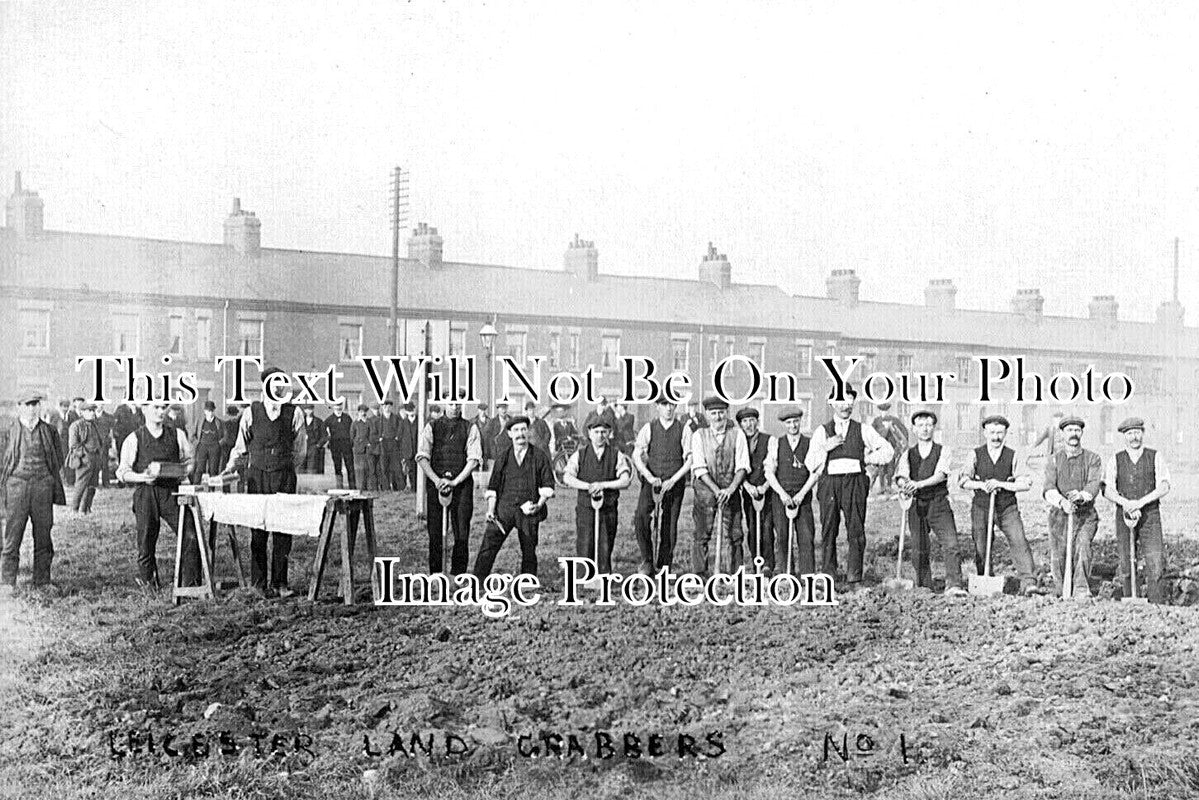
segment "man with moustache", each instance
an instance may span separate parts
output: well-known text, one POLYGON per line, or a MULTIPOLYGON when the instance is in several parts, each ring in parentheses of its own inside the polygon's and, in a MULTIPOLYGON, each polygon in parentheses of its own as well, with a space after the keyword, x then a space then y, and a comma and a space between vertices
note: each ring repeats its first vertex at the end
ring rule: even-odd
POLYGON ((785 406, 778 412, 778 420, 784 424, 785 434, 769 441, 763 468, 766 480, 771 489, 770 513, 773 519, 774 541, 772 568, 775 572, 799 575, 815 573, 815 530, 813 499, 824 464, 823 454, 814 448, 810 438, 801 433, 803 411, 797 406, 785 406), (786 516, 788 509, 797 510, 794 522, 786 516), (792 523, 795 528, 795 546, 791 546, 790 536, 792 523))
POLYGON ((1159 451, 1144 446, 1144 419, 1130 416, 1119 425, 1118 432, 1125 436, 1126 448, 1116 453, 1105 469, 1104 496, 1117 505, 1116 526, 1119 572, 1125 597, 1131 596, 1131 558, 1130 537, 1136 535, 1135 553, 1145 560, 1145 595, 1151 603, 1165 603, 1162 579, 1165 568, 1160 502, 1169 492, 1171 487, 1169 469, 1159 451), (1134 530, 1130 531, 1125 515, 1135 515, 1134 530))
POLYGON ((750 468, 749 455, 744 433, 727 417, 728 403, 719 397, 711 396, 703 400, 708 426, 692 432, 690 452, 694 497, 693 509, 694 535, 692 554, 692 571, 703 576, 716 574, 720 567, 723 554, 709 547, 716 518, 719 514, 723 542, 727 542, 730 553, 730 574, 742 565, 740 512, 735 501, 739 488, 750 468))
POLYGON ((539 525, 547 516, 547 500, 554 495, 555 478, 548 457, 539 449, 530 445, 528 439, 530 420, 523 416, 515 416, 508 419, 505 429, 511 444, 498 454, 487 487, 487 525, 480 550, 476 558, 474 573, 480 581, 491 573, 495 560, 509 533, 516 529, 521 550, 520 574, 536 574, 539 525))
POLYGON ((896 470, 895 483, 900 492, 914 499, 907 511, 908 528, 911 533, 911 559, 917 577, 916 586, 933 589, 930 555, 930 530, 937 535, 945 565, 945 595, 950 596, 966 594, 960 566, 957 528, 949 500, 948 479, 951 470, 948 449, 932 439, 938 419, 935 413, 929 410, 919 410, 912 415, 911 422, 917 441, 899 460, 896 470))
POLYGON ((662 568, 671 566, 677 535, 677 527, 690 467, 686 456, 690 451, 691 430, 684 421, 676 419, 676 405, 661 394, 656 401, 657 419, 643 426, 638 433, 634 444, 633 463, 642 477, 638 502, 634 518, 634 527, 642 562, 640 568, 645 575, 654 575, 662 568), (661 492, 659 530, 650 530, 655 488, 661 492), (658 558, 654 561, 653 538, 658 538, 658 558))
POLYGON ((893 446, 869 425, 863 425, 852 417, 857 394, 851 385, 845 383, 843 399, 838 400, 835 386, 829 396, 834 418, 816 429, 812 438, 812 447, 822 456, 823 474, 817 489, 822 521, 822 572, 834 576, 837 566, 836 542, 842 515, 844 515, 848 547, 846 578, 846 591, 854 591, 860 588, 863 572, 863 561, 866 544, 865 523, 870 482, 866 469, 867 464, 881 466, 890 463, 894 453, 893 446))
POLYGON ((1074 515, 1074 532, 1072 576, 1072 599, 1083 602, 1090 599, 1091 554, 1090 547, 1099 523, 1094 501, 1100 491, 1103 478, 1102 460, 1098 454, 1081 447, 1081 437, 1086 423, 1077 416, 1067 416, 1058 423, 1064 439, 1063 445, 1046 463, 1043 497, 1049 504, 1049 526, 1051 553, 1051 569, 1059 597, 1063 586, 1069 513, 1074 515))
POLYGON ((994 520, 996 528, 1005 535, 1023 595, 1036 593, 1035 568, 1032 553, 1027 541, 1016 494, 1031 489, 1031 478, 1020 473, 1015 452, 1004 444, 1010 425, 1006 417, 999 415, 989 415, 982 422, 985 444, 971 450, 960 473, 959 486, 974 491, 971 510, 972 534, 974 542, 976 574, 986 575, 986 549, 991 495, 995 500, 994 520))
POLYGON ((324 434, 327 442, 335 476, 337 488, 343 488, 347 484, 350 489, 356 489, 356 482, 351 431, 353 421, 345 411, 346 403, 343 398, 332 406, 332 412, 324 420, 325 430, 324 434))
POLYGON ((774 566, 774 529, 771 509, 768 504, 770 487, 765 475, 765 461, 773 438, 759 430, 760 413, 756 408, 746 407, 737 411, 735 418, 746 439, 749 456, 749 470, 736 497, 736 503, 745 522, 745 548, 749 555, 748 560, 751 566, 759 556, 763 561, 762 568, 766 574, 772 574, 774 566), (763 503, 760 537, 758 529, 758 514, 754 506, 754 500, 763 503), (761 553, 758 547, 759 537, 761 544, 761 553))
POLYGON ((426 478, 426 524, 429 541, 429 575, 444 570, 443 544, 447 534, 442 529, 443 512, 440 500, 442 491, 450 493, 449 516, 453 537, 450 574, 456 575, 468 571, 470 526, 473 513, 473 473, 483 461, 481 442, 477 426, 463 418, 462 402, 447 402, 445 415, 426 423, 421 433, 415 462, 426 478))
POLYGON ((617 530, 619 493, 630 485, 632 468, 626 456, 610 441, 612 430, 610 417, 594 413, 586 421, 590 442, 571 455, 566 465, 563 480, 566 486, 577 489, 576 520, 576 556, 593 559, 600 574, 612 573, 611 556, 617 530), (592 507, 592 497, 601 496, 604 500, 598 511, 592 507), (599 517, 599 534, 598 553, 596 552, 595 527, 597 513, 599 517))

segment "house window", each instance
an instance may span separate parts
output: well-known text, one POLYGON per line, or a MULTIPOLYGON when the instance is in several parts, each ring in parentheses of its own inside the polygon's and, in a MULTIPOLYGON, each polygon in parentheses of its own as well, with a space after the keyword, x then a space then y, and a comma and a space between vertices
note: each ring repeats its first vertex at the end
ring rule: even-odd
POLYGON ((604 335, 601 339, 601 369, 608 370, 618 369, 619 363, 620 339, 618 335, 604 335))
POLYGON ((689 355, 690 337, 685 338, 677 338, 672 340, 672 371, 683 373, 687 373, 689 366, 689 355))
POLYGON ((49 351, 49 334, 50 312, 46 310, 34 309, 23 309, 20 313, 20 317, 22 329, 22 348, 26 351, 49 351))
POLYGON ((1135 385, 1137 381, 1138 373, 1137 366, 1132 364, 1126 364, 1124 370, 1125 373, 1131 382, 1135 385))
POLYGON ((343 362, 354 361, 360 357, 362 352, 363 325, 351 323, 340 323, 339 328, 339 360, 343 362))
POLYGON ((453 356, 464 356, 466 349, 466 329, 461 327, 451 327, 449 334, 449 350, 448 355, 453 356))
POLYGON ((971 404, 967 403, 956 403, 955 406, 957 417, 957 426, 958 430, 970 430, 973 426, 973 421, 971 415, 971 404))
POLYGON ((956 373, 957 381, 961 383, 969 383, 971 380, 971 373, 972 359, 967 356, 960 356, 956 358, 956 373))
POLYGON ((238 355, 250 357, 263 357, 264 324, 263 320, 238 320, 238 355))
POLYGON ((1149 389, 1152 392, 1162 392, 1164 385, 1164 371, 1162 367, 1152 367, 1150 386, 1149 389))
POLYGON ((904 354, 902 354, 897 357, 897 364, 899 372, 911 372, 913 365, 913 356, 904 354))
POLYGON ((198 316, 196 322, 196 354, 197 358, 208 358, 211 354, 211 318, 206 316, 198 316))
POLYGON ((807 432, 812 430, 812 397, 802 397, 797 399, 797 403, 803 412, 801 419, 801 430, 807 432))
POLYGON ((577 332, 573 332, 569 334, 570 364, 570 368, 578 368, 580 365, 581 352, 580 341, 581 335, 577 332))
POLYGON ((527 333, 523 331, 517 332, 510 331, 506 333, 506 339, 507 355, 514 359, 517 364, 523 366, 525 364, 526 356, 527 333))
POLYGON ((749 358, 758 366, 760 370, 765 371, 765 353, 766 343, 763 341, 750 342, 750 351, 749 358))
POLYGON ((549 367, 556 369, 561 367, 561 334, 557 332, 551 332, 549 343, 549 367))
POLYGON ((812 349, 811 345, 803 344, 797 345, 797 375, 804 377, 810 376, 812 371, 812 349))
POLYGON ((1064 364, 1061 362, 1051 362, 1049 366, 1049 374, 1050 378, 1064 371, 1064 364))
POLYGON ((139 348, 139 316, 135 314, 114 314, 112 318, 114 337, 114 352, 119 355, 137 355, 139 348))
POLYGON ((183 353, 183 335, 184 319, 182 313, 173 313, 169 315, 168 324, 168 336, 169 342, 168 349, 168 353, 172 355, 179 355, 183 353))

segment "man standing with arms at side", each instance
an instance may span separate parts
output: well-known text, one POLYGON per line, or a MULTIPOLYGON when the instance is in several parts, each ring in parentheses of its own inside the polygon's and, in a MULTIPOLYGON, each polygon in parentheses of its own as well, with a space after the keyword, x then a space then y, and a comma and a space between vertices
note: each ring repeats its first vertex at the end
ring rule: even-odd
MULTIPOLYGON (((410 402, 405 402, 401 408, 400 418, 403 424, 400 434, 400 453, 403 479, 409 491, 415 492, 418 477, 415 459, 420 432, 418 428, 418 423, 415 405, 410 402)), ((427 421, 432 421, 434 406, 429 405, 430 414, 427 421)))
POLYGON ((676 405, 661 394, 655 404, 657 419, 643 426, 636 436, 633 453, 633 463, 642 477, 639 497, 634 519, 635 532, 641 556, 641 571, 650 577, 663 568, 671 566, 677 535, 677 528, 690 467, 688 459, 692 433, 685 422, 676 418, 676 405), (657 530, 650 530, 655 488, 661 491, 660 517, 657 530), (658 559, 654 561, 654 539, 658 539, 658 559))
POLYGON ((198 419, 192 437, 195 455, 191 478, 192 484, 199 484, 203 475, 213 477, 219 474, 225 462, 221 460, 221 441, 225 434, 223 423, 216 418, 216 406, 214 401, 208 399, 204 404, 202 415, 198 419))
MULTIPOLYGON (((232 472, 237 459, 246 453, 250 454, 246 475, 246 491, 250 494, 295 494, 297 486, 297 469, 303 461, 306 451, 306 437, 304 416, 299 406, 270 399, 268 383, 271 376, 283 371, 270 366, 261 372, 263 399, 254 401, 243 413, 239 422, 238 437, 224 472, 232 472)), ((275 593, 282 598, 295 595, 288 585, 288 563, 292 540, 287 534, 269 533, 272 550, 269 588, 267 557, 268 531, 252 528, 251 543, 251 585, 265 596, 275 593)))
POLYGON ((357 488, 363 491, 370 491, 378 488, 378 443, 377 418, 369 417, 369 406, 360 403, 357 407, 357 417, 351 425, 351 446, 353 461, 353 472, 356 476, 357 488))
POLYGON ((113 433, 115 418, 102 404, 98 408, 95 420, 96 428, 100 435, 102 452, 99 471, 100 485, 106 489, 115 478, 114 470, 110 465, 110 459, 109 455, 114 446, 113 433))
POLYGON ((407 435, 407 424, 399 415, 395 414, 393 401, 389 399, 382 402, 378 423, 380 462, 380 489, 399 491, 405 488, 406 482, 401 461, 401 435, 407 435))
POLYGON ((744 433, 727 416, 728 402, 714 395, 702 401, 709 426, 693 431, 691 439, 691 465, 694 494, 693 514, 694 536, 692 555, 692 572, 705 576, 719 573, 724 542, 728 543, 731 558, 729 573, 735 572, 742 563, 740 516, 735 500, 741 484, 750 467, 749 455, 744 433), (718 514, 722 533, 719 549, 710 549, 709 545, 718 514))
POLYGON ((768 575, 773 574, 774 564, 774 529, 771 508, 769 502, 770 488, 765 476, 765 463, 773 437, 759 431, 760 412, 755 408, 747 407, 737 411, 735 418, 746 438, 750 464, 750 468, 735 499, 745 523, 745 545, 750 566, 760 557, 763 561, 761 569, 768 575), (760 534, 758 530, 759 515, 754 506, 755 501, 762 505, 760 534))
POLYGON ((332 406, 332 413, 324 419, 325 433, 331 457, 337 488, 344 488, 347 482, 350 489, 357 489, 351 432, 352 420, 345 410, 346 404, 344 398, 332 406), (345 476, 343 484, 343 467, 345 476))
POLYGON ((614 420, 613 443, 624 455, 631 456, 635 435, 635 417, 629 413, 626 404, 618 401, 615 405, 614 420))
POLYGON ((462 402, 447 402, 447 414, 425 425, 419 441, 415 462, 426 478, 426 525, 429 538, 429 575, 444 570, 443 544, 448 534, 442 530, 443 512, 439 496, 442 491, 450 491, 449 518, 453 535, 450 574, 456 575, 468 570, 470 525, 473 514, 473 473, 483 460, 481 442, 477 426, 463 418, 462 402))
POLYGON ((1158 604, 1168 602, 1163 593, 1162 578, 1165 568, 1160 502, 1170 491, 1170 472, 1160 452, 1143 446, 1145 422, 1140 418, 1131 416, 1120 424, 1117 431, 1125 436, 1126 449, 1116 453, 1105 469, 1104 496, 1117 505, 1116 529, 1119 564, 1118 573, 1122 580, 1124 597, 1131 597, 1130 536, 1136 536, 1135 554, 1145 559, 1144 579, 1146 588, 1144 594, 1138 591, 1137 596, 1147 597, 1150 602, 1158 604), (1130 531, 1124 515, 1134 515, 1134 531, 1130 531))
POLYGON ((324 474, 324 448, 327 442, 327 433, 324 421, 316 417, 312 406, 305 406, 303 410, 305 422, 306 450, 304 469, 307 474, 324 474))
POLYGON ((837 568, 836 542, 842 515, 844 515, 848 547, 846 577, 846 591, 854 591, 861 587, 864 554, 866 546, 865 524, 870 480, 865 468, 868 464, 880 466, 890 463, 894 453, 893 447, 870 426, 851 419, 857 394, 850 384, 845 384, 843 400, 836 400, 836 387, 829 395, 834 418, 815 430, 811 446, 823 456, 823 474, 817 489, 822 521, 822 573, 835 576, 837 568))
POLYGON ((770 440, 764 465, 764 472, 767 482, 772 489, 770 504, 775 538, 773 562, 775 573, 789 572, 792 576, 816 573, 813 500, 824 463, 823 454, 813 447, 810 438, 801 433, 803 411, 797 406, 786 406, 779 411, 778 418, 784 424, 785 434, 770 440), (795 529, 795 543, 793 548, 790 539, 792 524, 795 529), (792 521, 787 514, 788 509, 793 509, 796 516, 792 521))
POLYGON ((1090 546, 1099 524, 1094 502, 1100 491, 1103 477, 1102 461, 1098 454, 1081 447, 1081 437, 1086 422, 1075 416, 1066 416, 1059 424, 1065 443, 1047 462, 1044 483, 1044 498, 1049 504, 1049 528, 1052 557, 1051 568, 1058 597, 1062 592, 1069 518, 1068 513, 1074 514, 1074 541, 1072 547, 1072 599, 1083 602, 1090 600, 1091 553, 1090 546))
POLYGON ((80 409, 81 417, 70 425, 67 464, 76 472, 71 505, 73 511, 90 514, 102 461, 108 459, 95 420, 96 405, 85 402, 80 409))
POLYGON ((39 418, 40 404, 46 399, 39 392, 22 394, 18 399, 18 418, 5 420, 7 430, 4 459, 0 466, 0 489, 4 494, 6 513, 2 551, 0 555, 0 597, 11 596, 15 589, 19 568, 19 555, 27 524, 31 522, 33 531, 33 556, 32 583, 35 588, 54 589, 49 580, 54 552, 51 535, 54 522, 53 505, 66 505, 65 493, 61 480, 61 447, 57 430, 39 418))

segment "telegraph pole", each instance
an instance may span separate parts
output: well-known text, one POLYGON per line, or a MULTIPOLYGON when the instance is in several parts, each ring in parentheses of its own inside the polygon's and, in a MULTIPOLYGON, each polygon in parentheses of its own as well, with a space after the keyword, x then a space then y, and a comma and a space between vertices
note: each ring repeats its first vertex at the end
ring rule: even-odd
POLYGON ((1172 369, 1173 379, 1171 397, 1171 417, 1175 444, 1181 444, 1182 434, 1179 406, 1181 381, 1180 370, 1180 360, 1181 338, 1183 331, 1183 319, 1179 293, 1179 250, 1180 242, 1179 238, 1175 236, 1174 245, 1173 286, 1172 300, 1173 304, 1173 313, 1177 314, 1173 331, 1172 343, 1173 347, 1172 369))
POLYGON ((400 232, 406 226, 408 207, 408 174, 399 165, 393 169, 392 180, 391 216, 393 237, 392 260, 392 284, 390 314, 390 324, 392 355, 400 355, 400 336, 398 326, 399 284, 400 232))

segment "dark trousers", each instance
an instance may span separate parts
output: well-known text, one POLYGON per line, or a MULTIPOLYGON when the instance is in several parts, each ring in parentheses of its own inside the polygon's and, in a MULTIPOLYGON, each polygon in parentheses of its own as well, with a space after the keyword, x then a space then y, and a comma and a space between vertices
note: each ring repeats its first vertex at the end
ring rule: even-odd
POLYGON ((373 453, 353 453, 353 472, 359 485, 355 488, 365 491, 374 490, 380 488, 378 472, 379 456, 373 453))
POLYGON ((356 484, 355 467, 350 442, 331 440, 329 447, 334 473, 338 479, 337 483, 338 488, 342 488, 343 465, 349 488, 353 489, 357 488, 356 484))
POLYGON ((221 453, 222 449, 219 443, 206 443, 202 442, 197 445, 195 452, 195 460, 191 479, 193 484, 198 484, 203 475, 216 476, 223 470, 224 463, 221 459, 221 453))
POLYGON ((809 494, 805 496, 805 501, 800 504, 794 523, 794 544, 790 540, 792 520, 787 519, 785 503, 775 492, 771 494, 771 510, 773 518, 775 553, 774 558, 775 574, 787 572, 793 575, 812 574, 816 572, 815 561, 815 525, 812 501, 809 494), (788 553, 790 553, 790 563, 788 566, 788 553))
MULTIPOLYGON (((270 571, 270 588, 286 587, 288 583, 288 564, 292 541, 290 535, 267 532, 261 529, 251 529, 251 585, 261 590, 266 588, 268 583, 267 562, 267 545, 269 539, 271 548, 270 571)), ((280 470, 266 471, 251 466, 246 473, 246 491, 251 494, 295 493, 297 482, 295 469, 287 468, 280 470)))
MULTIPOLYGON (((1071 555, 1073 559, 1072 587, 1074 596, 1090 596, 1091 558, 1091 543, 1097 531, 1098 517, 1095 508, 1092 504, 1078 508, 1074 515, 1074 539, 1071 555)), ((1066 565, 1066 542, 1069 534, 1068 516, 1060 508, 1050 507, 1049 512, 1049 535, 1051 558, 1050 564, 1056 592, 1061 595, 1066 565)))
POLYGON ((695 481, 693 485, 694 504, 693 509, 694 535, 692 551, 692 571, 701 575, 716 574, 718 567, 725 567, 730 574, 743 564, 741 544, 740 511, 735 496, 719 508, 721 531, 721 551, 727 546, 731 557, 725 561, 722 552, 717 551, 714 538, 718 510, 715 495, 702 481, 695 481))
MULTIPOLYGON (((997 508, 995 514, 995 527, 1004 534, 1008 541, 1010 555, 1020 581, 1025 586, 1035 584, 1033 556, 1027 541, 1018 505, 1014 503, 1001 510, 997 508)), ((980 575, 985 574, 986 564, 988 505, 976 502, 972 506, 971 514, 972 524, 972 535, 974 540, 976 573, 980 575)), ((992 559, 994 558, 994 545, 992 541, 992 559)), ((994 573, 994 565, 992 560, 992 575, 994 573)))
POLYGON ((416 483, 418 479, 418 470, 416 466, 414 457, 403 459, 402 463, 405 476, 406 476, 407 486, 410 491, 416 492, 416 483))
POLYGON ((98 454, 95 459, 76 468, 75 483, 73 487, 71 504, 73 509, 85 513, 90 513, 98 481, 100 466, 98 454))
POLYGON ((110 483, 115 481, 115 468, 109 458, 109 454, 112 443, 111 439, 105 441, 102 447, 99 459, 100 468, 99 473, 99 482, 102 487, 108 488, 110 483))
POLYGON ((655 573, 663 567, 669 567, 672 563, 674 550, 677 539, 677 528, 686 486, 685 481, 680 481, 668 492, 662 493, 661 512, 658 530, 651 530, 651 519, 654 505, 652 484, 642 479, 634 520, 634 528, 643 568, 648 567, 655 573), (653 540, 655 536, 658 540, 658 561, 654 564, 653 551, 653 540))
POLYGON ((516 527, 521 553, 520 574, 537 574, 537 561, 536 548, 538 543, 539 523, 526 515, 518 509, 497 509, 498 526, 495 522, 489 522, 485 531, 480 549, 476 559, 474 573, 481 580, 491 573, 496 558, 510 532, 516 527))
POLYGON ((34 585, 48 583, 54 551, 52 543, 54 481, 52 477, 29 481, 16 477, 10 477, 6 484, 6 516, 2 551, 0 551, 0 582, 15 587, 19 566, 19 555, 27 523, 32 523, 33 533, 33 581, 34 585))
MULTIPOLYGON (((453 536, 451 556, 450 574, 456 575, 468 571, 470 526, 473 513, 473 477, 468 476, 461 484, 454 488, 448 508, 450 525, 453 536)), ((429 541, 429 575, 444 571, 444 535, 442 527, 444 510, 436 484, 426 480, 426 522, 429 541)))
MULTIPOLYGON (((1164 593, 1162 577, 1165 571, 1162 525, 1159 508, 1143 509, 1141 518, 1135 530, 1137 558, 1145 560, 1143 573, 1138 569, 1138 597, 1147 597, 1151 603, 1167 603, 1164 593)), ((1124 597, 1131 597, 1130 558, 1131 554, 1129 530, 1124 521, 1122 510, 1116 507, 1116 531, 1119 567, 1118 571, 1124 590, 1124 597)))
POLYGON ((324 447, 307 447, 304 467, 306 474, 324 474, 324 447))
POLYGON ((865 526, 866 509, 870 483, 869 477, 863 473, 839 475, 826 475, 820 479, 817 491, 822 521, 821 539, 822 555, 822 572, 835 576, 837 567, 837 541, 842 515, 844 515, 848 547, 846 577, 846 583, 859 583, 862 579, 864 554, 866 545, 865 526))
POLYGON ((761 518, 760 549, 758 545, 759 533, 758 513, 755 509, 753 501, 746 492, 741 491, 735 500, 740 506, 745 523, 745 550, 747 554, 747 563, 752 566, 758 557, 763 558, 763 568, 773 571, 775 562, 775 543, 772 498, 773 493, 768 491, 764 497, 761 518))
POLYGON ((915 498, 907 513, 908 525, 911 537, 910 557, 916 576, 916 586, 933 588, 930 558, 930 530, 935 533, 940 544, 946 572, 946 588, 963 586, 958 545, 958 534, 955 519, 947 496, 926 500, 915 498))
POLYGON ((379 481, 381 490, 394 490, 398 491, 404 488, 406 483, 398 445, 390 444, 385 441, 382 448, 382 453, 379 462, 379 481))
POLYGON ((576 556, 591 559, 596 562, 598 573, 605 574, 612 572, 611 556, 618 524, 618 507, 614 502, 611 508, 601 508, 598 513, 599 525, 599 551, 597 556, 596 549, 595 524, 597 513, 588 500, 587 505, 576 505, 576 556))
MULTIPOLYGON (((176 534, 179 508, 174 495, 175 487, 138 484, 133 493, 133 510, 135 517, 139 578, 158 587, 160 581, 157 568, 156 549, 161 526, 164 521, 172 532, 176 534)), ((181 580, 184 586, 198 585, 200 572, 198 544, 193 520, 186 514, 181 567, 181 580)))

